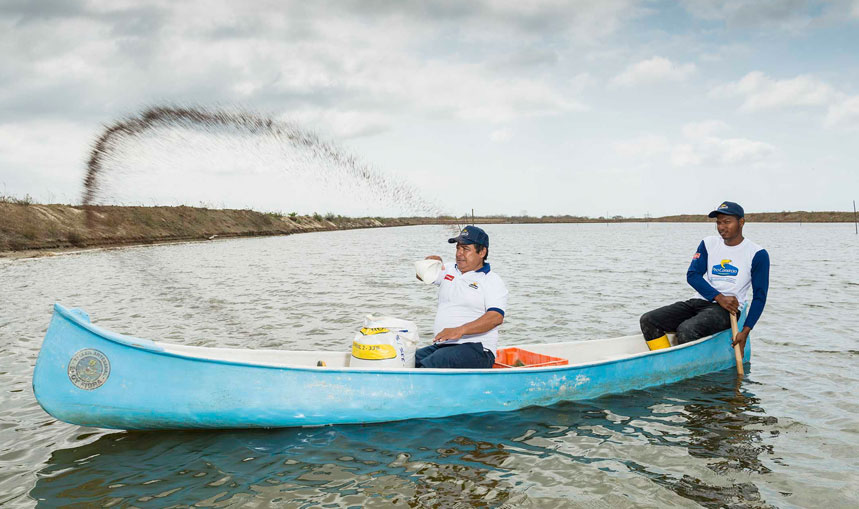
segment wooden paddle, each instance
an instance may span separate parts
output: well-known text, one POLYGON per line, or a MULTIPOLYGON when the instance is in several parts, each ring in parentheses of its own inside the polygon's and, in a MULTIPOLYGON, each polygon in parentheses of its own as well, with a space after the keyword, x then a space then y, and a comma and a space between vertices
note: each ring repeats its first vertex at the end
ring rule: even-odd
MULTIPOLYGON (((743 360, 743 353, 739 345, 734 345, 734 350, 738 377, 744 377, 743 360)), ((738 333, 737 317, 734 313, 730 313, 732 336, 732 342, 735 341, 738 333)))

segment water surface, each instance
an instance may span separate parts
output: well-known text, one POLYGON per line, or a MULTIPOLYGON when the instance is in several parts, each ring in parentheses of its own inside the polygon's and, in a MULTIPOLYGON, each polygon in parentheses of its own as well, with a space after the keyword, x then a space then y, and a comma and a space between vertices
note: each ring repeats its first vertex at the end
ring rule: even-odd
MULTIPOLYGON (((435 307, 435 289, 415 281, 410 262, 431 253, 452 259, 448 227, 432 226, 363 230, 94 251, 48 258, 0 262, 0 504, 16 507, 96 504, 145 507, 258 505, 309 506, 499 506, 552 507, 573 503, 586 506, 757 507, 855 506, 859 501, 859 406, 855 401, 859 380, 855 367, 859 348, 859 272, 853 259, 859 242, 850 225, 748 224, 745 234, 768 249, 772 259, 770 301, 752 336, 753 354, 750 372, 740 385, 731 370, 648 390, 544 408, 382 424, 253 431, 131 433, 79 427, 58 422, 43 412, 32 396, 31 373, 55 301, 86 309, 96 323, 109 329, 162 341, 203 346, 347 350, 364 314, 386 314, 415 320, 428 341, 435 307)), ((699 239, 714 232, 711 224, 491 225, 490 262, 510 288, 509 310, 502 331, 502 344, 590 339, 635 333, 641 312, 692 295, 684 274, 699 239)))

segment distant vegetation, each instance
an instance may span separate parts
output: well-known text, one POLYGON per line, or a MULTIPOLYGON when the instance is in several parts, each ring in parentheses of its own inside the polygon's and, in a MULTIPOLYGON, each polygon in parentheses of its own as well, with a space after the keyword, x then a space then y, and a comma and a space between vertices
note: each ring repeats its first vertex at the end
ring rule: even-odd
MULTIPOLYGON (((278 235, 314 231, 428 224, 464 225, 472 223, 472 216, 407 217, 403 218, 348 218, 328 212, 323 215, 316 212, 309 216, 300 216, 296 212, 282 213, 180 206, 176 207, 83 206, 38 204, 28 195, 22 198, 0 195, 0 252, 28 250, 155 243, 156 242, 212 239, 219 237, 278 235)), ((512 216, 499 215, 473 217, 476 224, 595 223, 648 222, 701 222, 710 220, 704 214, 650 218, 613 216, 609 218, 562 215, 534 217, 526 215, 512 216)), ((853 212, 786 212, 748 213, 747 222, 853 222, 853 212)))
MULTIPOLYGON (((660 222, 668 223, 675 222, 702 222, 713 221, 705 214, 688 214, 658 217, 627 217, 616 215, 607 218, 603 216, 595 217, 564 215, 538 216, 513 216, 499 215, 474 217, 474 222, 478 224, 507 223, 520 223, 524 224, 535 223, 637 223, 660 222)), ((853 212, 841 212, 833 211, 817 212, 796 211, 792 212, 779 212, 747 213, 746 222, 779 222, 796 223, 807 222, 812 223, 847 222, 851 223, 855 220, 853 212)), ((449 216, 439 216, 439 222, 472 222, 472 216, 461 216, 457 218, 449 216)))

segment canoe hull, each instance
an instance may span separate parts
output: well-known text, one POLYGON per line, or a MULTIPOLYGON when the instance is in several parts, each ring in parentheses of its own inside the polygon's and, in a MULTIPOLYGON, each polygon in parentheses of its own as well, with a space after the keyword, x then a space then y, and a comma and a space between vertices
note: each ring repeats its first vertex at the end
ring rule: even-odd
MULTIPOLYGON (((544 406, 567 400, 581 400, 663 384, 735 367, 728 331, 688 345, 601 363, 533 369, 479 370, 410 370, 388 371, 366 369, 281 367, 203 359, 166 352, 153 342, 110 333, 93 326, 82 312, 57 305, 34 371, 34 392, 43 409, 59 420, 79 425, 123 429, 181 429, 278 427, 377 422, 493 411, 508 411, 535 405, 544 406), (78 362, 82 351, 102 353, 91 355, 78 362), (96 367, 88 374, 82 371, 87 363, 96 367)), ((745 362, 750 360, 750 349, 747 344, 745 362)))

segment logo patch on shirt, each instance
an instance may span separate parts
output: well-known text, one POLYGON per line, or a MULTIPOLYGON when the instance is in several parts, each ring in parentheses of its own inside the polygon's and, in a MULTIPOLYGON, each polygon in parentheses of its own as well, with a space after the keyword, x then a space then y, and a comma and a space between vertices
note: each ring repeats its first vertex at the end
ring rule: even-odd
POLYGON ((699 259, 701 255, 699 254, 701 253, 696 252, 693 257, 693 260, 699 259))
POLYGON ((447 281, 453 281, 454 279, 454 275, 450 274, 448 274, 443 278, 447 281))
POLYGON ((473 282, 468 285, 469 287, 474 289, 478 289, 478 284, 475 282, 473 282))
POLYGON ((717 264, 712 267, 712 274, 718 276, 737 276, 739 271, 738 268, 729 263, 733 260, 727 259, 723 259, 720 264, 717 264))

